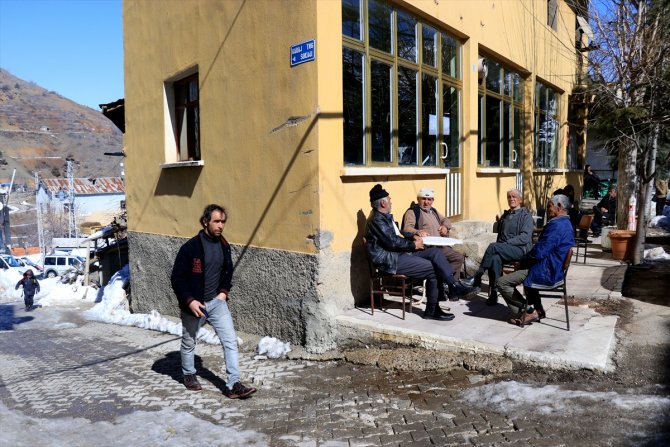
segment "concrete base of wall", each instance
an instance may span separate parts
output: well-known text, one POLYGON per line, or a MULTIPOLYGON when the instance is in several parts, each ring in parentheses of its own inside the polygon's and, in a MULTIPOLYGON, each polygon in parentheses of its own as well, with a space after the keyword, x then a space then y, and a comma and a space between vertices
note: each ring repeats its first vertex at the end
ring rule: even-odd
MULTIPOLYGON (((263 336, 272 336, 291 343, 309 347, 315 344, 333 347, 332 336, 325 321, 331 319, 328 314, 336 311, 337 305, 330 312, 318 296, 316 279, 318 274, 317 255, 232 245, 233 259, 236 266, 230 298, 230 305, 237 330, 263 336)), ((145 233, 129 232, 131 284, 132 291, 131 308, 132 312, 147 313, 154 309, 166 315, 179 316, 179 309, 169 280, 176 253, 186 239, 145 233)))

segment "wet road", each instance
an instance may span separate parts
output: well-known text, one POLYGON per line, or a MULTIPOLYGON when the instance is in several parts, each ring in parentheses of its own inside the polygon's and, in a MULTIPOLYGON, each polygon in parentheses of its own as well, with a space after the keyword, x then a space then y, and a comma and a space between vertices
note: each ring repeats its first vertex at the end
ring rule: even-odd
POLYGON ((84 320, 77 309, 43 308, 27 314, 17 305, 1 305, 0 310, 0 405, 1 445, 127 445, 127 436, 132 436, 133 445, 157 445, 162 439, 161 445, 195 445, 203 442, 212 445, 329 446, 481 446, 508 445, 550 446, 669 445, 667 417, 670 407, 667 390, 654 386, 614 389, 609 385, 575 384, 538 387, 513 381, 500 381, 463 370, 416 372, 393 372, 344 362, 255 359, 250 346, 243 346, 241 365, 243 379, 258 386, 258 393, 246 401, 229 400, 221 394, 221 352, 218 346, 200 344, 197 349, 203 393, 187 392, 180 382, 179 343, 178 337, 131 327, 108 325, 84 320), (177 421, 192 417, 211 425, 201 430, 191 430, 177 421), (42 435, 23 436, 27 426, 43 424, 42 435), (77 440, 66 427, 88 430, 87 439, 77 440), (212 440, 213 427, 220 427, 228 433, 212 440), (147 427, 165 425, 158 436, 147 427), (116 435, 111 427, 101 423, 116 422, 116 435), (98 431, 107 435, 92 440, 98 431), (157 419, 147 419, 147 414, 157 414, 157 419), (66 429, 56 423, 64 421, 66 429))

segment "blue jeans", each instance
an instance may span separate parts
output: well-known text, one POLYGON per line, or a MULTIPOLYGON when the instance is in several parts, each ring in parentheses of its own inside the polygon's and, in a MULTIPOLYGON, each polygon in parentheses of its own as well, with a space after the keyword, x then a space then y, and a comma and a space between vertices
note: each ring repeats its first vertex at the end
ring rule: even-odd
POLYGON ((186 376, 196 374, 194 361, 197 333, 206 320, 212 325, 222 344, 226 367, 227 379, 227 385, 229 389, 240 380, 237 336, 234 327, 232 316, 226 302, 216 298, 203 304, 210 317, 198 318, 191 313, 182 311, 181 316, 183 329, 180 353, 181 357, 182 373, 186 376))

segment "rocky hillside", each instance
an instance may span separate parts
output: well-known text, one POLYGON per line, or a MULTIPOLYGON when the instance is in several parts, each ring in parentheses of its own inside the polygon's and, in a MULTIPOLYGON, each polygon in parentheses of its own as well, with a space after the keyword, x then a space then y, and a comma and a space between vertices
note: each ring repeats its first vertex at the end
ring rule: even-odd
POLYGON ((19 79, 0 67, 0 183, 8 183, 15 168, 16 172, 15 185, 25 184, 29 189, 34 188, 34 171, 38 171, 43 178, 62 177, 66 176, 65 159, 70 158, 75 160, 74 177, 92 177, 119 176, 121 172, 119 164, 122 160, 118 157, 104 155, 104 152, 120 152, 123 147, 123 133, 99 111, 81 105, 32 83, 19 79))

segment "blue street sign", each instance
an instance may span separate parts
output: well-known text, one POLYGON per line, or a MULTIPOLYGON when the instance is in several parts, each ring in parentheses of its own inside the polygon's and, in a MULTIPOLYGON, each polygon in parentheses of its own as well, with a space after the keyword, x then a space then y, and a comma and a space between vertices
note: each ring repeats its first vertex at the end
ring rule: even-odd
POLYGON ((291 67, 307 62, 315 60, 315 41, 314 39, 291 46, 291 64, 290 62, 291 67))

